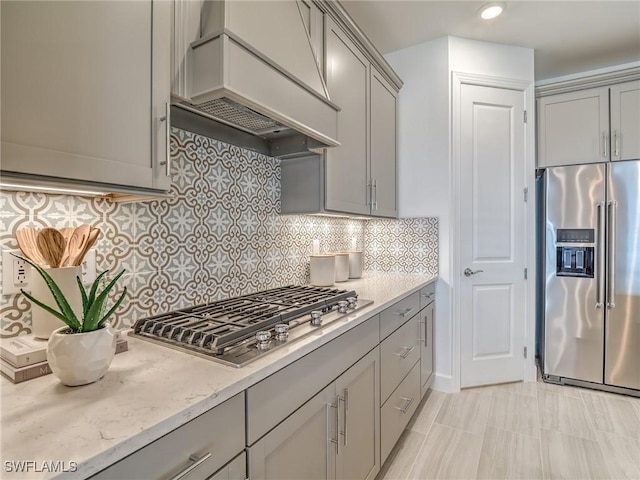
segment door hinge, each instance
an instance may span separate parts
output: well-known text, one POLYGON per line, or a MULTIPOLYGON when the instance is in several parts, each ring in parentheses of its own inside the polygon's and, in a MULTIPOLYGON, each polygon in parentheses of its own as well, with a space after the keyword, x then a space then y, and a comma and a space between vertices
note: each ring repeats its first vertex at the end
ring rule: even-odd
POLYGON ((527 348, 525 345, 524 350, 524 357, 526 360, 527 356, 527 348))
POLYGON ((523 120, 526 125, 528 119, 527 112, 528 111, 524 110, 523 115, 523 120))
POLYGON ((528 278, 528 268, 524 268, 524 279, 527 280, 528 278))
POLYGON ((524 202, 527 202, 528 200, 528 189, 529 188, 525 187, 523 189, 523 194, 524 202))

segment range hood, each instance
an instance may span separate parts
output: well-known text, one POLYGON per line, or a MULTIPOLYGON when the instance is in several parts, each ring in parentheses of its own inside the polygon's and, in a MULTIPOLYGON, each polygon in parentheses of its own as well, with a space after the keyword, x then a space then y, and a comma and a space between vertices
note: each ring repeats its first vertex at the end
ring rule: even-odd
MULTIPOLYGON (((274 1, 229 1, 182 2, 188 5, 199 5, 199 12, 176 12, 176 25, 181 15, 198 15, 196 40, 187 46, 174 81, 174 106, 213 120, 210 127, 213 133, 226 131, 219 128, 220 123, 259 138, 269 154, 276 157, 290 157, 328 147, 337 146, 337 120, 339 108, 330 101, 322 73, 322 58, 312 40, 323 21, 317 22, 309 6, 296 0, 274 1)), ((247 143, 246 147, 254 149, 255 141, 247 143)), ((189 21, 180 23, 189 25, 189 21)))

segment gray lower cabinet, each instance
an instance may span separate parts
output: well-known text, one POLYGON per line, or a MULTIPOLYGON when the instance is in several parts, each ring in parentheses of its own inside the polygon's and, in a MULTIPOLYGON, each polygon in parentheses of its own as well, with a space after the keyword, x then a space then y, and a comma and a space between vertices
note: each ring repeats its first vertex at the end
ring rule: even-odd
POLYGON ((336 479, 336 457, 335 453, 336 425, 335 384, 332 383, 306 403, 277 427, 248 449, 249 461, 249 477, 253 480, 278 479, 336 479))
POLYGON ((143 0, 130 2, 1 1, 1 123, 2 178, 7 181, 20 178, 25 181, 100 186, 92 190, 110 191, 109 185, 122 187, 111 191, 166 191, 171 186, 169 177, 167 109, 170 97, 171 23, 172 1, 143 0))
POLYGON ((380 371, 379 349, 377 347, 368 354, 337 379, 335 383, 338 403, 336 423, 340 433, 336 447, 337 454, 336 471, 336 478, 340 479, 371 480, 375 478, 381 467, 379 446, 380 432, 380 401, 378 380, 380 371))
POLYGON ((380 468, 379 437, 380 417, 378 387, 379 363, 379 351, 375 348, 256 443, 248 448, 249 460, 249 476, 252 480, 275 479, 374 479, 380 468))
POLYGON ((192 480, 203 480, 220 471, 221 479, 235 480, 245 478, 245 471, 243 450, 245 445, 245 394, 241 393, 221 404, 95 475, 92 479, 101 480, 144 479, 168 479, 176 477, 192 480), (240 455, 243 460, 233 459, 240 455))
POLYGON ((421 398, 425 395, 433 381, 434 375, 434 339, 435 301, 435 283, 432 283, 420 290, 420 304, 421 308, 420 315, 419 327, 421 370, 420 368, 421 388, 421 398))
POLYGON ((412 369, 394 391, 381 408, 381 457, 383 464, 416 410, 420 399, 420 366, 417 362, 412 369))

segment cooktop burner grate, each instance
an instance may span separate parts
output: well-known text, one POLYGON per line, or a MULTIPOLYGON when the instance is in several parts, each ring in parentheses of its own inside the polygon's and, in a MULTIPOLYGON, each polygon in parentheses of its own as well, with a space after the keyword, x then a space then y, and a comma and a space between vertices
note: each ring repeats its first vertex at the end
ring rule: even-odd
POLYGON ((257 332, 268 331, 277 324, 286 324, 313 311, 327 312, 333 310, 334 306, 350 297, 358 297, 354 291, 304 285, 306 286, 286 286, 202 305, 195 306, 138 320, 133 327, 135 335, 188 349, 207 355, 222 355, 227 349, 253 340, 257 332))

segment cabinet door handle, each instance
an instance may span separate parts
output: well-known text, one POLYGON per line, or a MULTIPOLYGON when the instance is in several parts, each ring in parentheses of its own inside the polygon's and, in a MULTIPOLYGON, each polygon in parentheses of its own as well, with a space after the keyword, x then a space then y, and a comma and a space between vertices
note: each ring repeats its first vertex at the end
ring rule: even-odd
POLYGON ((614 132, 614 153, 615 157, 619 157, 620 156, 619 147, 619 138, 617 130, 615 131, 614 132))
POLYGON ((370 179, 367 183, 367 196, 368 196, 366 204, 367 206, 372 208, 373 204, 373 193, 372 182, 370 179))
POLYGON ((348 427, 348 405, 349 393, 348 389, 345 389, 344 392, 343 402, 344 404, 344 411, 343 415, 344 423, 343 438, 345 448, 347 445, 348 439, 347 435, 348 427))
POLYGON ((171 476, 171 480, 178 480, 183 478, 199 466, 206 461, 212 456, 212 452, 208 452, 201 457, 197 457, 196 455, 192 454, 189 456, 189 460, 193 462, 193 463, 172 477, 171 476))
POLYGON ((409 307, 395 312, 393 312, 397 315, 402 318, 405 318, 408 314, 414 310, 414 308, 413 307, 409 307))
POLYGON ((336 437, 330 439, 331 442, 336 444, 336 455, 340 455, 340 444, 339 439, 340 433, 339 410, 339 403, 342 397, 338 396, 335 403, 328 404, 329 406, 336 409, 336 420, 335 424, 336 430, 336 437))
POLYGON ((432 292, 428 293, 424 293, 420 295, 424 298, 431 299, 436 294, 432 292))
POLYGON ((602 136, 603 140, 603 157, 606 159, 608 156, 608 151, 607 153, 608 148, 607 143, 607 135, 605 131, 602 136))
POLYGON ((400 347, 404 350, 404 353, 395 353, 393 354, 402 358, 402 359, 406 359, 411 353, 415 348, 415 346, 410 347, 402 346, 404 347, 400 347))
POLYGON ((377 182, 374 178, 373 183, 373 207, 376 211, 378 209, 377 196, 377 182))
MULTIPOLYGON (((423 328, 424 334, 424 338, 420 337, 420 341, 423 342, 425 347, 429 346, 428 345, 428 339, 427 322, 427 318, 425 315, 424 320, 425 321, 421 321, 420 320, 419 325, 424 325, 424 330, 423 328)), ((422 331, 422 327, 418 327, 421 329, 422 331)))
POLYGON ((170 102, 165 104, 166 111, 165 116, 161 117, 160 120, 165 122, 166 142, 166 156, 165 160, 160 162, 160 165, 164 165, 166 170, 166 176, 169 177, 171 170, 171 161, 170 138, 171 133, 170 110, 171 106, 170 102))
POLYGON ((414 398, 400 397, 406 402, 407 402, 404 407, 393 407, 396 409, 402 412, 402 414, 406 414, 409 409, 411 406, 414 400, 414 398))

